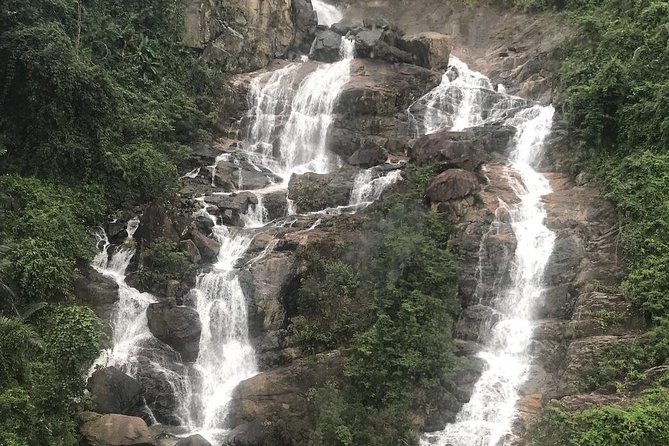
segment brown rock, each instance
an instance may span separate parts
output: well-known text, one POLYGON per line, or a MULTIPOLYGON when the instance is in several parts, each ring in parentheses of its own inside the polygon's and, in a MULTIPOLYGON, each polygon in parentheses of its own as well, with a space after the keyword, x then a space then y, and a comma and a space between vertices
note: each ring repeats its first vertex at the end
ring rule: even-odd
POLYGON ((461 169, 449 169, 437 176, 428 186, 426 192, 431 201, 436 202, 445 202, 451 200, 464 198, 480 190, 480 185, 476 175, 468 171, 461 169))
POLYGON ((187 254, 189 259, 192 263, 197 264, 201 262, 202 258, 199 250, 195 244, 191 239, 186 239, 188 240, 183 240, 179 243, 181 250, 187 254))
POLYGON ((414 63, 424 67, 433 69, 445 67, 448 63, 452 45, 451 38, 444 34, 433 32, 423 32, 405 36, 397 42, 399 48, 412 54, 414 58, 414 63))
POLYGON ((110 414, 102 415, 91 412, 86 412, 81 415, 83 423, 81 427, 81 432, 84 438, 83 443, 87 446, 155 446, 151 433, 145 421, 141 418, 115 414, 110 414))
POLYGON ((191 237, 194 243, 198 249, 201 255, 203 260, 207 262, 215 262, 217 258, 218 254, 220 250, 220 246, 217 241, 204 235, 198 229, 192 229, 191 232, 191 237))

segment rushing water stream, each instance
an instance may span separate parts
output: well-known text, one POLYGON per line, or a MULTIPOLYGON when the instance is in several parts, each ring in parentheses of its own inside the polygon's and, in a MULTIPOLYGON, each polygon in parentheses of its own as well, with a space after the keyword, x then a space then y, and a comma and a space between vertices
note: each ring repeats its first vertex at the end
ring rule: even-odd
MULTIPOLYGON (((226 436, 225 422, 234 390, 240 382, 257 374, 255 353, 249 338, 247 304, 239 279, 243 261, 257 231, 268 223, 268 214, 263 204, 264 194, 286 190, 291 174, 308 172, 327 173, 339 167, 339 160, 326 150, 326 137, 333 119, 332 111, 339 93, 350 77, 350 65, 354 55, 354 43, 347 39, 342 39, 340 62, 321 65, 298 83, 299 62, 258 76, 251 83, 249 116, 252 123, 245 143, 247 160, 259 169, 268 169, 279 180, 264 189, 251 191, 258 200, 242 217, 243 228, 220 225, 215 216, 208 213, 204 197, 198 198, 203 207, 197 214, 211 219, 214 224, 212 232, 220 247, 217 260, 208 272, 200 275, 190 293, 202 325, 199 354, 195 363, 172 367, 161 362, 160 357, 148 360, 141 356, 147 344, 155 341, 147 326, 146 307, 159 300, 150 294, 141 292, 125 284, 125 271, 135 253, 132 237, 139 221, 135 218, 127 225, 128 241, 110 256, 108 252, 110 245, 103 231, 99 236, 100 253, 93 262, 94 267, 118 282, 120 297, 113 318, 113 347, 101 355, 96 364, 100 366, 115 365, 136 378, 147 368, 168 382, 177 401, 175 419, 190 432, 198 432, 215 442, 226 436)), ((384 189, 402 178, 397 165, 387 168, 373 168, 360 171, 356 178, 349 204, 337 210, 354 212, 367 206, 379 198, 384 189)), ((337 20, 328 7, 318 5, 321 21, 337 20)), ((270 252, 276 243, 271 241, 266 248, 248 263, 257 262, 270 252)), ((183 178, 195 178, 201 173, 199 168, 186 174, 183 178)), ((228 154, 222 154, 215 161, 236 161, 228 154)), ((215 187, 215 165, 208 167, 215 187)), ((322 221, 319 217, 306 232, 315 229, 322 221)), ((161 346, 173 354, 178 355, 167 346, 161 346)), ((288 215, 295 213, 289 205, 288 215)))
MULTIPOLYGON (((475 385, 470 401, 461 409, 454 422, 441 431, 428 434, 422 440, 422 445, 455 446, 498 446, 506 444, 510 437, 520 388, 527 378, 531 359, 529 352, 532 335, 533 309, 541 297, 543 273, 553 248, 555 236, 544 224, 545 214, 541 198, 551 191, 547 179, 535 169, 543 154, 545 137, 550 133, 554 107, 534 105, 510 114, 505 123, 517 129, 507 169, 518 175, 506 175, 520 202, 508 208, 517 244, 514 260, 511 265, 511 285, 506 289, 499 289, 493 303, 498 321, 488 324, 490 328, 479 356, 485 363, 485 369, 475 385)), ((426 107, 423 124, 417 132, 430 133, 442 127, 457 129, 480 125, 488 121, 498 120, 506 115, 505 109, 519 106, 523 101, 494 90, 491 83, 483 76, 468 69, 466 65, 456 60, 453 65, 459 77, 452 79, 447 72, 443 83, 421 100, 426 107)))

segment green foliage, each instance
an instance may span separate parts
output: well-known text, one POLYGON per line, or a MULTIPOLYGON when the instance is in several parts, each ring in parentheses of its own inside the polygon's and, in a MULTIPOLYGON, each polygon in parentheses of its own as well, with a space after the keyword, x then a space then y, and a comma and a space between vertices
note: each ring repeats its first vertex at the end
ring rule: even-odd
POLYGON ((549 407, 543 411, 538 421, 532 429, 530 436, 532 445, 541 446, 661 446, 669 443, 669 394, 666 389, 661 388, 648 392, 638 401, 626 407, 604 406, 573 413, 566 413, 555 407, 549 407))
POLYGON ((76 262, 88 259, 93 252, 93 243, 85 228, 103 213, 104 205, 99 188, 89 186, 67 187, 31 178, 24 178, 13 175, 0 176, 0 187, 5 195, 4 210, 0 215, 0 233, 8 242, 10 264, 0 271, 7 282, 16 285, 18 297, 13 301, 18 308, 31 302, 62 299, 70 294, 72 278, 76 262))
POLYGON ((349 357, 345 371, 346 380, 338 386, 332 384, 313 390, 306 419, 293 420, 283 417, 274 421, 272 428, 275 444, 314 445, 364 445, 416 444, 419 432, 409 417, 410 410, 426 406, 442 396, 455 363, 450 335, 453 319, 459 310, 456 294, 457 275, 454 257, 449 247, 450 230, 439 214, 427 212, 422 203, 425 186, 433 173, 432 166, 412 167, 407 171, 409 187, 403 192, 387 196, 362 227, 362 239, 352 250, 344 248, 329 258, 313 253, 302 253, 301 258, 308 268, 297 293, 296 312, 300 317, 293 318, 290 340, 311 353, 335 348, 344 349, 349 357))
POLYGON ((267 446, 342 446, 355 445, 378 446, 416 444, 419 436, 415 426, 406 417, 406 408, 400 405, 392 405, 379 409, 362 404, 359 399, 345 393, 340 387, 333 383, 328 383, 321 387, 309 390, 308 405, 304 418, 297 418, 278 417, 270 423, 270 437, 267 446))
POLYGON ((291 328, 293 336, 292 340, 298 345, 303 346, 307 352, 313 353, 335 348, 349 343, 355 333, 359 332, 369 324, 371 303, 368 294, 360 291, 361 282, 357 274, 350 265, 340 260, 324 258, 314 251, 300 251, 300 256, 306 263, 309 269, 298 291, 298 306, 297 311, 302 317, 296 319, 291 328))
POLYGON ((191 271, 191 266, 187 259, 186 254, 179 250, 177 243, 165 238, 160 238, 155 240, 149 245, 143 248, 142 253, 142 266, 138 274, 138 282, 143 288, 151 290, 159 290, 164 289, 168 281, 173 280, 184 281, 186 277, 191 271))
POLYGON ((39 445, 73 446, 77 444, 76 426, 72 418, 74 414, 83 409, 83 380, 87 369, 98 352, 101 336, 101 323, 89 308, 74 306, 49 307, 34 324, 39 327, 39 333, 21 320, 0 317, 0 356, 2 363, 0 370, 0 444, 28 446, 39 445))

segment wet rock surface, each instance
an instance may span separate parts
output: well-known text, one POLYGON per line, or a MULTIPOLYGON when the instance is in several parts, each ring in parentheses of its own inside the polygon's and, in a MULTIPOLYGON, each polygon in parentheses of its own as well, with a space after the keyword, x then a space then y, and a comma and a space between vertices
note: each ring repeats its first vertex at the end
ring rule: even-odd
POLYGON ((112 413, 130 415, 140 415, 143 402, 143 390, 139 382, 115 367, 107 367, 95 371, 88 380, 87 384, 87 388, 91 395, 93 403, 92 408, 95 412, 105 414, 112 413))
POLYGON ((196 360, 198 355, 201 330, 201 325, 199 316, 196 310, 192 308, 184 306, 176 306, 171 303, 153 303, 148 306, 147 313, 148 328, 155 337, 169 345, 181 355, 181 359, 185 362, 191 362, 196 360))

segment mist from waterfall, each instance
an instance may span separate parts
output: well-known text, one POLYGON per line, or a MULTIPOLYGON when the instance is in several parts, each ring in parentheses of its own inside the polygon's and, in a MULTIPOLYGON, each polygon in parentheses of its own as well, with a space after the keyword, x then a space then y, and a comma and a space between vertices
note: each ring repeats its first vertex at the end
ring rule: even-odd
MULTIPOLYGON (((513 113, 504 123, 518 129, 513 141, 507 178, 520 202, 508 208, 512 228, 517 241, 517 246, 510 269, 511 285, 505 289, 493 288, 497 293, 492 304, 499 320, 489 323, 490 332, 486 334, 482 351, 478 355, 485 363, 484 371, 476 383, 470 401, 463 406, 454 423, 447 425, 443 431, 426 434, 420 443, 424 445, 453 446, 495 446, 506 445, 510 439, 520 389, 526 380, 532 359, 529 352, 533 329, 533 310, 541 298, 543 274, 554 245, 555 236, 544 224, 546 214, 541 197, 551 192, 547 179, 534 169, 543 156, 545 140, 550 132, 554 111, 553 107, 534 105, 513 113)), ((491 84, 479 74, 472 76, 468 75, 462 78, 464 92, 451 91, 451 98, 461 98, 456 112, 445 110, 451 126, 480 125, 485 122, 486 107, 482 105, 482 98, 490 95, 491 84), (472 115, 468 119, 463 110, 472 115)), ((425 129, 432 130, 437 124, 431 119, 440 112, 427 113, 425 129)), ((518 104, 518 100, 510 97, 487 106, 497 107, 496 112, 500 112, 499 103, 518 104)), ((457 63, 460 74, 467 73, 466 69, 457 63)), ((451 83, 449 89, 460 88, 451 83)), ((477 280, 484 280, 480 273, 477 280)))

